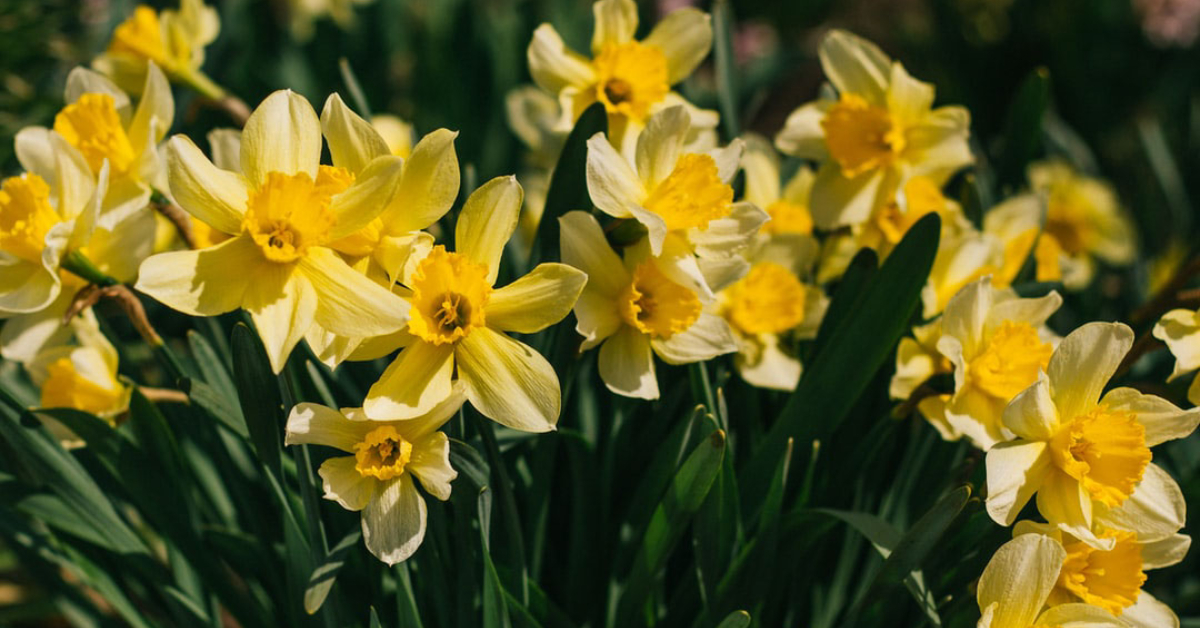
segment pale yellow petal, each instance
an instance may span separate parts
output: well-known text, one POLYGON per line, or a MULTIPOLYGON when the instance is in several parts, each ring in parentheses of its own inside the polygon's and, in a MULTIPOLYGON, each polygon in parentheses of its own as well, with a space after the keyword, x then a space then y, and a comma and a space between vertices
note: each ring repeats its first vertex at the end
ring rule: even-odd
POLYGON ((168 173, 172 196, 180 206, 197 219, 222 232, 229 234, 237 234, 241 232, 248 196, 246 181, 238 174, 216 167, 190 139, 182 135, 176 135, 168 143, 168 173))
POLYGON ((317 296, 315 319, 321 326, 337 334, 356 337, 372 337, 391 333, 399 330, 407 323, 409 307, 408 303, 385 288, 352 269, 332 250, 318 247, 311 250, 299 263, 300 270, 312 284, 317 296))
POLYGON ((978 605, 982 610, 995 605, 990 625, 996 628, 1025 628, 1032 626, 1057 580, 1066 552, 1056 540, 1039 534, 1025 534, 1007 542, 997 550, 980 577, 977 590, 978 605))
POLYGON ((1005 407, 1002 419, 1004 426, 1020 438, 1032 441, 1048 441, 1059 428, 1060 423, 1057 409, 1051 396, 1049 382, 1044 373, 1039 373, 1039 380, 1020 393, 1005 407))
POLYGON ((584 87, 594 81, 594 72, 590 62, 577 53, 569 49, 555 29, 550 24, 542 24, 535 30, 527 51, 527 61, 532 78, 541 88, 556 95, 568 86, 584 87))
POLYGON ((406 467, 420 482, 425 491, 442 501, 449 500, 451 493, 451 482, 457 477, 457 473, 451 466, 449 456, 449 439, 444 432, 433 432, 413 443, 412 457, 406 467))
POLYGON ((457 155, 454 143, 459 133, 443 129, 439 129, 421 138, 405 162, 399 187, 383 217, 385 233, 396 235, 427 228, 443 217, 453 205, 459 194, 461 179, 457 155))
POLYGON ((249 311, 261 338, 273 370, 277 373, 281 372, 292 350, 304 336, 312 325, 318 305, 318 294, 307 277, 290 265, 269 263, 261 265, 246 288, 243 307, 249 311))
POLYGON ((685 364, 708 360, 719 355, 736 352, 738 348, 737 341, 725 320, 713 314, 704 313, 684 332, 674 334, 668 338, 657 338, 650 341, 654 351, 667 364, 685 364))
POLYGON ((1101 393, 1132 346, 1134 334, 1128 326, 1120 323, 1088 323, 1078 328, 1063 339, 1052 356, 1047 369, 1052 395, 1061 417, 1065 420, 1069 420, 1088 411, 1099 401, 1101 393))
POLYGON ((373 426, 367 423, 351 421, 336 409, 313 403, 301 403, 293 407, 288 416, 285 431, 285 445, 311 444, 332 447, 351 453, 355 453, 355 445, 360 443, 373 426))
POLYGON ((690 75, 707 56, 712 47, 713 33, 710 15, 692 7, 684 7, 672 12, 662 19, 652 30, 643 43, 659 47, 666 58, 668 67, 668 83, 673 84, 679 83, 690 75))
POLYGON ((1191 537, 1184 534, 1174 534, 1163 539, 1150 542, 1142 542, 1141 554, 1143 562, 1143 568, 1148 570, 1168 567, 1182 562, 1191 547, 1191 537))
POLYGON ((1151 463, 1146 467, 1143 478, 1130 497, 1117 508, 1098 508, 1095 514, 1096 521, 1101 525, 1111 528, 1136 531, 1140 542, 1152 542, 1169 537, 1183 528, 1186 518, 1186 502, 1180 487, 1170 475, 1156 464, 1151 463))
POLYGON ((1015 441, 996 445, 986 454, 986 469, 988 494, 986 504, 987 510, 992 519, 1003 526, 1012 525, 1022 509, 1039 489, 1050 470, 1051 460, 1045 443, 1015 441))
POLYGON ((1169 401, 1158 396, 1145 394, 1135 389, 1123 387, 1114 389, 1105 394, 1102 401, 1110 410, 1131 412, 1145 429, 1145 445, 1150 448, 1167 441, 1185 438, 1195 431, 1200 422, 1200 408, 1194 408, 1184 411, 1169 401))
POLYGON ((690 126, 690 117, 684 107, 672 107, 656 114, 651 117, 638 139, 635 160, 638 175, 648 193, 672 173, 683 153, 687 133, 690 126))
POLYGON ((322 140, 320 123, 311 105, 304 97, 289 90, 278 90, 267 97, 251 115, 247 121, 242 134, 242 144, 240 154, 243 172, 252 185, 259 186, 265 183, 268 172, 278 172, 288 174, 305 173, 315 179, 322 149, 322 140))
POLYGON ((630 164, 610 143, 607 137, 600 132, 588 139, 587 145, 586 176, 588 191, 594 205, 600 210, 616 218, 629 218, 639 207, 646 192, 638 175, 630 164))
MULTIPOLYGON (((1114 616, 1106 610, 1092 605, 1080 603, 1058 605, 1049 609, 1037 619, 1037 625, 1054 626, 1058 628, 1127 628, 1127 624, 1114 616)), ((1167 628, 1168 624, 1152 624, 1157 628, 1167 628)))
POLYGON ((372 477, 365 477, 356 470, 356 458, 351 456, 343 456, 327 459, 318 470, 323 482, 324 498, 337 502, 344 508, 351 511, 359 511, 365 508, 374 496, 379 481, 372 477))
POLYGON ((375 158, 391 154, 386 143, 374 126, 350 109, 338 94, 334 93, 328 97, 321 114, 321 127, 330 151, 333 166, 344 168, 355 174, 362 172, 375 158))
POLYGON ((1093 502, 1090 494, 1078 480, 1055 468, 1047 474, 1038 491, 1036 502, 1041 515, 1050 523, 1086 542, 1095 539, 1092 529, 1093 502))
POLYGON ((567 264, 548 263, 538 265, 528 274, 514 282, 492 293, 486 312, 488 325, 496 329, 521 333, 535 333, 563 319, 573 308, 587 280, 587 274, 567 264))
POLYGON ((614 334, 607 338, 600 347, 598 362, 599 372, 606 386, 610 391, 623 396, 650 400, 659 398, 659 389, 657 383, 653 355, 649 339, 632 327, 623 326, 614 334))
POLYGON ((349 188, 332 198, 330 207, 338 217, 329 237, 334 240, 350 235, 368 225, 384 211, 398 189, 404 164, 401 158, 389 155, 383 155, 371 161, 357 177, 349 188))
POLYGON ((883 105, 890 72, 891 60, 875 44, 848 32, 834 29, 830 31, 821 42, 818 52, 822 68, 832 84, 839 92, 858 95, 877 105, 883 105))
POLYGON ((877 207, 881 205, 889 185, 883 172, 878 170, 864 172, 852 178, 845 177, 834 161, 824 163, 819 169, 814 182, 810 207, 815 226, 828 230, 860 224, 868 220, 877 207))
POLYGON ((592 43, 593 54, 598 54, 605 45, 618 44, 630 41, 633 37, 638 25, 638 16, 637 7, 633 0, 598 0, 593 5, 593 12, 595 20, 592 43))
POLYGON ((264 259, 260 249, 249 236, 240 236, 204 250, 166 252, 150 257, 140 266, 136 289, 172 308, 193 316, 215 316, 242 307, 248 286, 257 282, 260 268, 266 268, 270 263, 264 259))
POLYGON ((822 122, 831 103, 819 101, 806 104, 793 111, 786 120, 783 128, 775 137, 775 145, 782 153, 801 158, 822 162, 828 158, 828 148, 822 122))
POLYGON ((128 132, 130 142, 136 153, 152 152, 173 123, 175 114, 174 100, 166 76, 152 61, 149 65, 144 89, 129 127, 128 132))
POLYGON ((61 284, 56 273, 49 271, 40 265, 28 263, 23 260, 10 264, 0 261, 0 315, 31 313, 44 309, 56 299, 61 289, 61 284))
POLYGON ((124 122, 128 122, 130 113, 130 99, 128 95, 107 77, 97 72, 80 66, 72 69, 67 78, 64 94, 64 102, 69 104, 78 101, 80 97, 87 93, 96 93, 108 95, 113 98, 115 108, 122 117, 124 122))
POLYGON ((1153 328, 1153 336, 1164 342, 1176 360, 1176 365, 1171 377, 1173 379, 1187 372, 1200 368, 1200 318, 1194 310, 1177 309, 1166 312, 1153 328))
POLYGON ((615 298, 632 279, 625 269, 620 257, 610 247, 596 218, 585 211, 571 211, 559 218, 560 232, 561 256, 563 262, 581 270, 588 275, 586 290, 596 292, 606 297, 615 298))
POLYGON ((1135 604, 1125 609, 1122 613, 1119 621, 1114 618, 1107 623, 1101 623, 1100 616, 1091 624, 1076 624, 1066 620, 1062 624, 1063 628, 1106 628, 1110 627, 1155 628, 1180 628, 1180 621, 1178 617, 1170 607, 1156 599, 1146 591, 1141 591, 1135 604))
POLYGON ((383 485, 363 511, 362 524, 364 542, 373 555, 390 566, 408 559, 419 547, 425 534, 427 513, 425 501, 417 491, 409 474, 404 474, 383 485))
POLYGON ((450 345, 439 346, 424 342, 414 342, 403 349, 368 392, 363 406, 366 413, 377 420, 394 420, 418 417, 428 412, 451 395, 454 366, 454 347, 450 345))
POLYGON ((514 429, 530 432, 544 432, 553 430, 560 412, 561 394, 558 378, 550 364, 542 355, 526 345, 488 328, 477 328, 461 341, 456 350, 459 376, 466 386, 468 398, 474 407, 487 417, 514 429))
POLYGON ((218 168, 235 172, 240 171, 241 130, 231 128, 218 128, 212 130, 206 135, 212 155, 212 161, 218 168))
POLYGON ((457 252, 488 268, 488 283, 494 283, 505 246, 516 227, 523 199, 523 190, 514 176, 494 178, 476 190, 467 200, 458 217, 455 234, 455 244, 457 252))

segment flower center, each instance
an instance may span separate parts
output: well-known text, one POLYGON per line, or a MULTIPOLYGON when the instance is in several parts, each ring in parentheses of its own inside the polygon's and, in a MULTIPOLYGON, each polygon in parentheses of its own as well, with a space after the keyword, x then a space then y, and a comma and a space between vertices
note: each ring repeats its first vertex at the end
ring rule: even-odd
POLYGON ((402 437, 392 425, 383 425, 373 430, 366 435, 363 441, 355 445, 356 469, 362 477, 374 477, 380 480, 389 480, 402 474, 412 455, 413 445, 402 437))
POLYGON ((657 338, 668 338, 689 328, 699 317, 702 307, 698 297, 690 290, 670 280, 649 260, 639 265, 633 273, 633 280, 622 292, 618 299, 618 309, 623 319, 641 332, 657 338))
POLYGON ((972 384, 985 393, 1002 401, 1007 402, 1036 381, 1039 371, 1047 367, 1053 348, 1051 344, 1040 339, 1036 329, 1028 323, 1005 320, 991 335, 982 351, 967 364, 967 376, 972 384))
POLYGON ((632 41, 620 44, 607 44, 592 62, 597 78, 595 98, 603 103, 609 113, 617 113, 641 120, 648 116, 652 105, 661 101, 669 92, 667 61, 665 56, 659 48, 632 41))
POLYGON ((116 28, 109 46, 109 52, 130 54, 154 61, 161 65, 169 65, 167 51, 162 34, 161 23, 155 10, 145 5, 139 5, 131 16, 116 28))
POLYGON ((748 335, 763 333, 773 334, 782 332, 797 326, 804 320, 806 295, 803 284, 787 268, 772 262, 762 262, 754 265, 746 276, 728 288, 726 317, 736 328, 748 335))
POLYGON ((905 206, 902 210, 897 198, 883 206, 874 218, 874 223, 886 241, 892 244, 898 243, 912 226, 920 219, 930 213, 944 213, 948 201, 934 181, 921 175, 908 180, 903 187, 905 206))
POLYGON ((1080 482, 1093 498, 1111 507, 1117 507, 1128 498, 1142 478, 1145 469, 1153 456, 1145 443, 1145 430, 1132 413, 1109 410, 1105 405, 1099 405, 1091 411, 1074 419, 1059 430, 1050 441, 1051 454, 1056 465, 1066 473, 1080 482))
POLYGON ((49 188, 45 181, 36 174, 28 173, 4 179, 0 187, 0 250, 32 263, 39 264, 47 232, 61 220, 49 202, 49 188))
POLYGON ((53 408, 72 408, 101 416, 120 410, 123 393, 121 385, 114 379, 109 377, 107 382, 99 383, 87 378, 77 370, 70 357, 63 357, 49 364, 47 370, 48 376, 42 387, 41 402, 42 407, 53 408))
POLYGON ((730 210, 733 198, 733 188, 721 180, 715 160, 710 156, 702 154, 687 154, 680 158, 671 174, 656 186, 643 203, 646 208, 662 217, 668 230, 695 228, 706 229, 710 221, 726 216, 730 210))
POLYGON ((1097 550, 1080 541, 1064 543, 1067 556, 1060 571, 1057 586, 1086 603, 1101 607, 1118 616, 1128 607, 1135 603, 1146 578, 1142 568, 1142 547, 1135 532, 1111 530, 1098 536, 1116 540, 1113 549, 1109 551, 1097 550))
POLYGON ((324 244, 336 222, 336 215, 330 207, 332 197, 348 188, 355 177, 344 169, 321 165, 315 182, 305 172, 289 175, 277 172, 268 173, 266 182, 249 196, 243 227, 253 238, 268 260, 282 263, 293 262, 306 254, 308 247, 324 244))
POLYGON ((104 159, 108 159, 111 171, 117 175, 127 173, 136 156, 119 118, 113 97, 109 94, 95 93, 85 93, 75 102, 63 108, 55 118, 54 128, 66 141, 79 150, 94 172, 98 172, 104 159))
POLYGON ((887 109, 868 104, 865 99, 854 94, 843 94, 838 102, 830 108, 821 124, 825 132, 827 145, 831 156, 841 167, 844 176, 851 178, 864 172, 889 165, 905 147, 905 137, 902 129, 898 128, 887 109))
POLYGON ((409 327, 411 332, 424 340, 438 345, 455 342, 468 335, 472 328, 485 326, 485 308, 493 289, 487 279, 487 268, 458 253, 447 252, 444 246, 438 245, 418 265, 412 281, 412 306, 409 327))
POLYGON ((807 206, 783 200, 779 200, 765 207, 765 210, 772 219, 762 225, 762 231, 771 234, 799 234, 808 235, 812 233, 813 225, 811 214, 807 206))

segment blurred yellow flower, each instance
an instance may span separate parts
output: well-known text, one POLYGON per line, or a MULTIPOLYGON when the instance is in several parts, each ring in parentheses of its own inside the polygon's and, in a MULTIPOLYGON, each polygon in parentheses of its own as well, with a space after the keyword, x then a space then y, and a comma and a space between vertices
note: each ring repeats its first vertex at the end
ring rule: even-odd
POLYGON ((69 328, 76 342, 43 349, 28 365, 32 380, 41 388, 41 408, 70 408, 87 412, 114 424, 117 416, 128 408, 132 388, 118 379, 118 353, 101 332, 93 313, 89 310, 72 320, 69 328))
POLYGON ((558 129, 567 132, 588 105, 601 101, 608 112, 610 136, 617 147, 629 147, 652 114, 673 106, 684 106, 689 109, 695 126, 711 130, 719 123, 716 112, 697 109, 670 88, 689 76, 710 52, 713 35, 710 15, 688 6, 671 12, 641 42, 633 39, 638 23, 637 5, 631 0, 599 0, 593 5, 595 18, 591 59, 570 50, 551 24, 543 24, 536 29, 527 52, 529 67, 534 80, 542 89, 556 97, 562 105, 558 129))
POLYGON ((562 260, 588 274, 588 282, 574 307, 578 321, 576 329, 584 338, 580 351, 600 345, 599 372, 607 387, 618 395, 655 400, 659 395, 653 358, 654 353, 670 365, 703 361, 738 349, 737 341, 724 318, 707 311, 699 295, 664 272, 659 259, 651 257, 647 243, 643 240, 627 249, 623 260, 609 247, 599 224, 591 214, 574 210, 560 218, 562 260))
POLYGON ((1036 493, 1038 510, 1052 524, 1097 548, 1111 549, 1112 541, 1098 538, 1093 532, 1094 523, 1110 529, 1148 531, 1170 529, 1172 533, 1182 527, 1182 496, 1173 480, 1151 462, 1150 447, 1189 435, 1200 422, 1200 409, 1182 411, 1164 399, 1123 387, 1100 395, 1132 344, 1133 331, 1121 323, 1088 323, 1062 339, 1037 382, 1016 396, 1003 412, 1003 424, 1017 439, 993 446, 987 454, 988 512, 1000 524, 1010 526, 1030 498, 1036 493))
POLYGON ((93 67, 108 76, 129 93, 140 95, 149 64, 156 64, 173 79, 191 85, 207 97, 220 98, 221 90, 199 71, 205 56, 204 48, 216 38, 220 29, 220 20, 215 9, 204 4, 202 0, 180 0, 180 9, 158 12, 146 5, 137 6, 133 14, 117 27, 106 51, 93 61, 93 67))
POLYGON ((1126 625, 1101 607, 1078 603, 1057 605, 1043 611, 1060 575, 1060 570, 1068 555, 1056 539, 1038 534, 1023 534, 998 548, 980 578, 977 589, 977 600, 982 616, 976 628, 1035 628, 1055 626, 1087 626, 1091 628, 1119 628, 1126 625))
POLYGON ((743 137, 746 147, 741 164, 746 174, 745 187, 745 200, 764 210, 771 219, 762 225, 760 232, 766 236, 785 235, 812 235, 813 221, 809 205, 811 191, 815 175, 811 168, 802 165, 786 183, 781 184, 781 166, 775 149, 766 139, 756 135, 749 134, 743 137))
POLYGON ((136 288, 173 308, 194 316, 213 316, 242 307, 249 311, 261 335, 274 371, 280 371, 290 351, 313 325, 350 337, 378 336, 399 330, 406 320, 404 301, 348 266, 329 245, 369 224, 386 206, 394 193, 403 163, 389 154, 373 160, 356 174, 344 167, 319 165, 322 145, 321 127, 309 102, 289 91, 278 91, 267 98, 251 116, 241 137, 241 173, 218 169, 186 136, 175 136, 168 145, 171 190, 181 206, 197 219, 232 237, 209 249, 160 253, 143 262, 136 288))
POLYGON ((390 565, 406 560, 419 548, 425 534, 427 511, 424 499, 415 487, 414 477, 425 492, 444 502, 451 496, 451 482, 458 476, 449 460, 449 438, 439 430, 458 410, 466 399, 461 387, 456 385, 451 394, 424 414, 404 420, 372 420, 359 408, 332 409, 318 404, 300 403, 292 409, 287 422, 285 445, 313 444, 336 448, 352 455, 330 457, 319 467, 326 499, 335 501, 348 510, 362 512, 361 523, 364 542, 373 555, 390 565))
POLYGON ((407 333, 396 341, 404 348, 369 391, 363 406, 369 416, 402 419, 420 415, 450 396, 455 378, 463 384, 468 401, 485 416, 514 429, 539 433, 554 429, 560 412, 561 396, 558 377, 545 357, 503 332, 536 333, 568 315, 588 278, 583 272, 561 263, 538 264, 530 273, 502 288, 494 288, 504 247, 516 228, 523 192, 515 177, 498 177, 483 185, 469 197, 457 219, 454 253, 440 245, 432 248, 406 270, 395 290, 412 302, 407 333))
POLYGON ((845 31, 833 30, 823 38, 818 52, 823 70, 838 94, 837 100, 822 99, 794 110, 775 143, 786 154, 822 162, 811 191, 815 225, 824 229, 863 223, 879 210, 911 176, 929 177, 938 187, 958 170, 974 161, 968 145, 969 115, 963 107, 944 107, 933 109, 934 87, 911 77, 900 63, 892 61, 876 45, 845 31))
MULTIPOLYGON (((1173 371, 1168 380, 1172 381, 1200 368, 1200 311, 1177 309, 1168 312, 1162 316, 1153 329, 1153 336, 1164 342, 1176 360, 1173 371)), ((1187 390, 1188 400, 1194 405, 1200 405, 1200 377, 1195 377, 1187 390)))

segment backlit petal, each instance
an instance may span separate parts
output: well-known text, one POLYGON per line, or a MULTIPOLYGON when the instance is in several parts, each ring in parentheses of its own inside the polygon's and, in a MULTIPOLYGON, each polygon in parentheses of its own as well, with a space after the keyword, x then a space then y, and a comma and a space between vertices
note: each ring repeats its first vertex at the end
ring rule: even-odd
POLYGON ((451 395, 454 366, 454 348, 451 344, 440 346, 424 342, 414 342, 403 349, 370 389, 364 402, 364 411, 375 420, 395 420, 417 417, 428 412, 451 395))
POLYGON ((455 234, 455 244, 457 252, 488 268, 488 283, 494 283, 504 248, 516 227, 523 199, 523 190, 514 176, 493 178, 470 195, 458 217, 455 234))
POLYGON ((384 485, 363 511, 362 526, 364 541, 371 553, 388 565, 394 565, 409 558, 421 544, 425 533, 427 512, 425 502, 415 488, 411 475, 403 474, 384 485))
POLYGON ((666 58, 668 66, 668 80, 670 84, 676 84, 687 78, 706 57, 712 47, 713 33, 710 15, 692 7, 685 7, 674 11, 663 18, 652 30, 643 43, 659 47, 666 58))
POLYGON ((265 183, 268 172, 278 172, 288 174, 305 173, 315 180, 322 148, 321 125, 311 105, 304 97, 289 90, 279 90, 267 97, 251 115, 247 121, 242 134, 241 159, 243 172, 252 185, 259 186, 265 183))
POLYGON ((513 429, 530 432, 545 432, 554 429, 560 412, 561 394, 558 378, 550 364, 542 355, 526 345, 488 328, 477 328, 460 342, 456 351, 459 376, 466 386, 468 397, 473 406, 486 416, 513 429))
POLYGON ((644 399, 658 399, 659 393, 650 341, 646 336, 629 326, 623 326, 617 333, 609 337, 600 347, 598 364, 601 377, 611 392, 628 397, 644 399))
POLYGON ((538 265, 528 274, 514 282, 492 293, 487 309, 487 322, 489 326, 504 331, 523 333, 535 333, 563 319, 573 308, 587 280, 587 275, 574 267, 564 264, 549 263, 538 265))
POLYGON ((224 233, 237 234, 241 232, 248 196, 246 181, 239 174, 217 168, 187 136, 175 135, 167 144, 168 176, 172 194, 179 205, 199 220, 224 233))

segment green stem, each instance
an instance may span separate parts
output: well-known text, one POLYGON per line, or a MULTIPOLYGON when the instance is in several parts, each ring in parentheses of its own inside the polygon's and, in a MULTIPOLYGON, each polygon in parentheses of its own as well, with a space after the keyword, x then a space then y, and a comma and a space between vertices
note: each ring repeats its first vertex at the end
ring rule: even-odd
POLYGON ((505 526, 508 530, 510 550, 519 559, 519 571, 521 600, 523 604, 528 604, 528 575, 526 563, 525 546, 515 501, 507 470, 502 461, 492 422, 476 412, 472 412, 484 443, 487 454, 498 488, 497 492, 501 500, 505 526))
POLYGON ((81 252, 77 250, 71 250, 62 260, 60 264, 62 268, 91 283, 103 287, 113 286, 120 283, 114 278, 106 274, 81 252))

